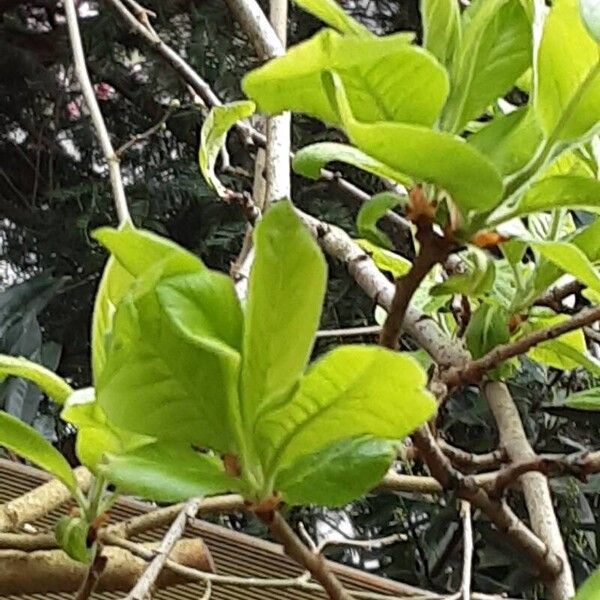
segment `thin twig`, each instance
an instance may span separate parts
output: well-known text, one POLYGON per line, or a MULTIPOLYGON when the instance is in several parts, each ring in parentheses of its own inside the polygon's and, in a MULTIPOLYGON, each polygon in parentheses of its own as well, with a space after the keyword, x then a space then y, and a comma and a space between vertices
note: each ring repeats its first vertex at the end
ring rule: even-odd
POLYGON ((173 547, 183 534, 188 520, 194 518, 200 506, 201 502, 201 498, 193 498, 186 503, 174 521, 164 537, 156 551, 156 555, 144 573, 135 586, 127 596, 125 600, 146 600, 149 596, 154 585, 164 566, 169 554, 173 547))
POLYGON ((317 331, 316 336, 317 339, 323 338, 340 337, 346 337, 365 336, 378 335, 381 331, 381 326, 377 325, 374 326, 370 326, 347 328, 324 330, 317 331))
POLYGON ((172 116, 176 109, 170 106, 163 116, 159 121, 142 133, 133 135, 130 140, 121 145, 115 152, 116 156, 120 158, 133 146, 142 141, 150 137, 155 133, 162 129, 169 118, 172 116))
POLYGON ((545 293, 538 297, 534 304, 538 306, 546 306, 558 312, 560 312, 563 307, 563 301, 571 295, 579 293, 585 287, 579 281, 575 280, 560 285, 549 288, 545 293))
POLYGON ((98 544, 93 560, 89 565, 84 579, 75 595, 75 600, 88 600, 92 596, 107 565, 107 558, 102 555, 102 545, 98 544))
POLYGON ((85 58, 79 27, 77 9, 74 0, 64 0, 64 6, 75 67, 75 71, 95 129, 98 140, 108 167, 117 216, 120 223, 131 221, 119 164, 119 159, 115 152, 94 91, 89 76, 86 65, 85 58))
POLYGON ((442 381, 449 387, 457 387, 463 383, 475 384, 481 381, 487 372, 507 360, 525 353, 532 348, 544 342, 551 340, 600 320, 600 307, 585 308, 573 317, 550 327, 535 331, 513 342, 498 346, 482 357, 473 361, 460 368, 452 368, 442 374, 442 381))

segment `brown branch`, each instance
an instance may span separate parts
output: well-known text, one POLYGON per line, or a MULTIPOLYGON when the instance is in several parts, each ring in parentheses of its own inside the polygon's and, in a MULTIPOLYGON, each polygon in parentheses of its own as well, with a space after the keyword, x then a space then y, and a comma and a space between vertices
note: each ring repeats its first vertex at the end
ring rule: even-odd
POLYGON ((446 454, 454 466, 465 473, 472 473, 489 469, 496 469, 502 464, 508 462, 508 456, 504 447, 491 452, 482 454, 473 453, 454 447, 442 439, 438 439, 438 444, 443 452, 446 454))
POLYGON ((568 297, 581 291, 585 286, 578 281, 574 280, 565 284, 553 287, 547 290, 545 293, 538 297, 534 304, 538 306, 545 306, 557 312, 561 312, 563 308, 562 302, 568 297))
MULTIPOLYGON (((144 573, 137 582, 135 586, 127 596, 125 600, 144 600, 148 597, 160 574, 170 553, 183 534, 188 520, 194 518, 198 510, 201 503, 201 499, 195 498, 185 503, 184 507, 173 522, 157 548, 155 556, 144 573)), ((212 559, 208 550, 206 550, 209 561, 212 563, 212 559)), ((214 567, 210 570, 214 571, 214 567)))
POLYGON ((75 596, 75 600, 88 600, 92 595, 98 586, 100 579, 106 568, 108 560, 106 556, 102 553, 103 547, 99 544, 92 561, 88 566, 87 572, 75 596))
MULTIPOLYGON (((71 559, 61 550, 47 550, 32 552, 26 552, 11 550, 0 550, 0 597, 18 594, 46 594, 64 592, 76 592, 85 576, 87 566, 71 559)), ((105 569, 98 582, 97 591, 129 591, 145 570, 146 562, 125 549, 112 546, 105 546, 103 552, 107 560, 105 569)), ((202 541, 197 540, 182 540, 173 548, 172 558, 183 566, 199 570, 209 568, 210 564, 207 559, 206 548, 202 541)), ((161 588, 186 582, 188 579, 172 571, 161 573, 156 586, 161 588)), ((156 544, 142 546, 153 558, 156 544)))
POLYGON ((170 106, 163 116, 161 117, 159 121, 145 131, 141 133, 133 135, 130 139, 119 147, 115 152, 116 156, 120 158, 133 146, 142 141, 150 137, 163 128, 170 117, 172 116, 176 109, 174 106, 170 106))
MULTIPOLYGON (((183 509, 184 504, 180 503, 155 510, 151 512, 136 516, 122 522, 108 526, 100 536, 109 535, 125 538, 133 537, 147 531, 169 525, 183 509)), ((198 506, 197 514, 224 513, 234 512, 245 508, 244 500, 242 496, 234 494, 209 497, 203 499, 198 506)), ((102 537, 106 543, 110 543, 107 538, 102 537)))
POLYGON ((591 307, 583 310, 568 320, 563 321, 553 326, 533 332, 513 342, 498 346, 479 359, 472 361, 460 368, 451 368, 442 374, 442 381, 450 388, 458 387, 463 384, 476 384, 480 382, 487 372, 507 360, 525 353, 532 348, 544 342, 551 340, 600 320, 600 307, 591 307))
MULTIPOLYGON (((0 532, 16 530, 25 523, 35 521, 71 499, 71 492, 59 480, 52 480, 0 506, 0 532)), ((78 487, 84 492, 88 491, 91 481, 91 473, 84 467, 77 467, 74 472, 78 487)))
MULTIPOLYGON (((533 531, 537 533, 559 560, 561 567, 548 584, 551 597, 557 599, 571 598, 575 593, 573 578, 564 543, 553 507, 552 499, 547 479, 540 473, 526 473, 520 477, 533 531)), ((512 463, 520 463, 535 460, 536 456, 528 441, 517 409, 507 387, 499 381, 485 384, 484 393, 497 423, 500 436, 500 443, 506 448, 512 463)))
POLYGON ((444 261, 450 251, 451 246, 445 239, 434 232, 432 222, 424 219, 422 223, 418 223, 417 239, 420 244, 420 249, 411 269, 407 274, 396 281, 394 296, 380 336, 380 344, 391 349, 397 348, 400 334, 408 307, 413 295, 421 283, 433 267, 437 264, 444 261))
POLYGON ((267 513, 261 512, 255 513, 263 521, 275 539, 282 544, 286 553, 298 563, 308 570, 317 582, 321 584, 331 600, 352 600, 352 596, 345 590, 340 582, 327 565, 323 556, 316 554, 306 547, 278 511, 272 511, 267 513))

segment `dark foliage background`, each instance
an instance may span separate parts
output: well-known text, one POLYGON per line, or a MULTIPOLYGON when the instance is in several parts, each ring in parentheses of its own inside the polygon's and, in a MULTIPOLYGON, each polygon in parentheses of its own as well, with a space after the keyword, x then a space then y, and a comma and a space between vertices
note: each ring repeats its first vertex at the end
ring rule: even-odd
MULTIPOLYGON (((89 237, 94 227, 116 222, 101 157, 73 75, 61 3, 54 0, 0 0, 0 329, 0 352, 27 356, 56 369, 79 386, 89 385, 89 327, 93 297, 106 256, 89 237)), ((122 164, 130 206, 136 224, 167 235, 196 252, 212 267, 227 271, 239 252, 245 226, 238 208, 220 203, 200 177, 196 163, 197 135, 203 116, 176 75, 137 38, 125 29, 105 3, 81 2, 83 34, 89 66, 107 123, 117 146, 161 120, 175 98, 182 106, 171 114, 162 131, 126 152, 122 164)), ((348 550, 337 546, 328 553, 334 558, 387 576, 442 591, 455 590, 460 576, 461 536, 453 498, 436 503, 411 494, 373 494, 343 511, 298 510, 291 517, 305 522, 315 537, 337 531, 351 537, 374 537, 404 531, 409 541, 373 551, 348 550)), ((256 63, 250 47, 221 0, 153 0, 146 3, 157 15, 155 26, 162 37, 185 56, 225 101, 241 97, 239 77, 256 63)), ((541 406, 590 383, 579 373, 563 376, 528 363, 511 385, 537 450, 560 452, 598 444, 598 423, 548 415, 541 406)), ((577 578, 581 581, 597 563, 598 524, 595 517, 600 499, 600 479, 592 477, 586 485, 564 480, 554 484, 560 518, 577 578)), ((542 597, 526 564, 483 519, 476 515, 476 589, 542 597)), ((0 386, 0 407, 39 427, 73 462, 72 435, 58 419, 56 410, 32 386, 10 378, 0 386)), ((496 433, 484 400, 472 390, 454 399, 447 408, 443 434, 455 445, 480 452, 495 448, 496 433)), ((322 327, 354 326, 373 322, 373 306, 338 266, 333 264, 322 327)), ((409 29, 419 32, 417 0, 346 0, 345 8, 380 33, 409 29)), ((294 180, 294 200, 307 211, 352 231, 356 207, 354 201, 323 185, 294 180)), ((293 137, 296 146, 337 136, 310 119, 294 118, 293 137)), ((292 7, 289 28, 291 42, 305 38, 319 27, 318 22, 292 7)), ((232 163, 252 170, 251 159, 232 136, 232 163)), ((260 527, 239 517, 226 518, 227 524, 261 535, 260 527)), ((366 190, 377 191, 375 182, 360 174, 349 172, 366 190)), ((517 495, 510 500, 522 515, 525 511, 517 495)), ((340 340, 319 343, 317 351, 340 340)), ((252 185, 250 179, 232 185, 252 185)))

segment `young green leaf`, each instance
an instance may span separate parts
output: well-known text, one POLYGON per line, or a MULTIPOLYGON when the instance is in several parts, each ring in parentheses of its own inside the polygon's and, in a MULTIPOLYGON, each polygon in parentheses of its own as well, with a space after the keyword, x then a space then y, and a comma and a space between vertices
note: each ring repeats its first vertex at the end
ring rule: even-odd
MULTIPOLYGON (((217 325, 207 327, 203 335, 205 339, 200 343, 202 323, 221 323, 220 309, 214 298, 203 304, 204 318, 195 325, 194 331, 181 331, 195 320, 197 307, 192 303, 183 304, 175 310, 170 307, 169 295, 174 291, 160 287, 170 279, 163 274, 171 275, 174 269, 168 258, 139 278, 135 294, 129 294, 121 302, 116 312, 105 366, 97 384, 98 401, 111 423, 120 428, 165 439, 176 439, 228 452, 235 449, 231 408, 237 405, 237 381, 240 357, 238 353, 219 338, 213 338, 221 332, 217 325)), ((223 275, 208 272, 207 277, 223 275)), ((203 275, 204 271, 194 271, 195 275, 203 275)), ((175 265, 180 266, 175 255, 175 265)))
POLYGON ((356 222, 358 234, 371 242, 389 250, 394 250, 394 245, 389 236, 380 230, 377 226, 378 221, 385 215, 387 211, 397 206, 406 202, 406 198, 397 194, 389 192, 383 192, 374 196, 367 202, 363 203, 357 215, 356 222))
POLYGON ((173 259, 182 270, 201 270, 205 268, 200 259, 174 242, 147 230, 137 229, 127 224, 119 229, 105 227, 95 230, 92 235, 100 243, 107 248, 126 271, 134 278, 142 275, 158 263, 167 259, 173 259))
POLYGON ((370 255, 373 261, 380 270, 388 272, 396 279, 406 274, 412 268, 412 263, 400 255, 380 247, 366 239, 357 239, 356 242, 366 253, 370 255))
POLYGON ((21 357, 16 357, 4 355, 0 355, 0 381, 9 376, 20 377, 32 382, 38 386, 42 392, 58 404, 63 404, 66 400, 74 391, 68 383, 56 374, 43 366, 21 357))
POLYGON ((528 241, 529 245, 541 254, 544 258, 553 263, 563 271, 571 274, 578 280, 596 291, 600 291, 600 277, 593 265, 583 251, 574 244, 563 241, 528 241))
POLYGON ((596 600, 600 595, 600 569, 598 569, 588 578, 578 590, 574 600, 596 600))
POLYGON ((590 210, 596 212, 600 210, 600 181, 588 177, 568 175, 559 175, 544 178, 534 183, 516 205, 513 209, 509 209, 505 218, 509 219, 523 216, 533 213, 562 208, 590 210))
POLYGON ((503 187, 499 173, 487 158, 457 136, 414 125, 385 122, 371 124, 360 122, 353 113, 341 80, 337 75, 332 75, 331 79, 335 87, 335 95, 344 123, 345 130, 353 143, 366 153, 418 181, 433 183, 445 189, 463 212, 473 210, 482 211, 492 209, 500 199, 503 187))
POLYGON ((235 491, 239 491, 239 481, 231 477, 225 472, 222 461, 206 454, 202 454, 182 443, 157 442, 140 448, 128 454, 108 455, 106 464, 101 467, 101 471, 121 492, 135 495, 157 502, 176 502, 186 500, 195 496, 206 496, 235 491))
POLYGON ((460 294, 475 297, 480 297, 488 293, 492 288, 496 276, 495 261, 485 252, 479 249, 473 247, 465 258, 467 265, 467 272, 452 275, 445 281, 432 287, 430 291, 431 295, 435 296, 455 294, 460 294))
POLYGON ((211 109, 202 126, 199 153, 198 157, 200 169, 207 183, 221 196, 225 195, 226 189, 220 181, 215 172, 215 166, 218 155, 225 144, 227 135, 232 126, 240 120, 250 117, 256 110, 255 103, 248 101, 238 101, 221 106, 216 106, 211 109))
POLYGON ((450 67, 454 57, 461 44, 462 30, 459 7, 459 2, 455 0, 421 0, 420 7, 423 26, 423 46, 437 58, 445 67, 450 67))
POLYGON ((571 394, 565 400, 564 405, 570 408, 578 410, 600 412, 600 388, 598 387, 588 389, 583 391, 571 394))
POLYGON ((343 506, 365 494, 379 483, 393 461, 398 444, 365 436, 345 439, 333 443, 315 453, 300 458, 290 466, 277 474, 274 488, 281 493, 285 502, 291 505, 300 505, 315 504, 327 506, 343 506))
POLYGON ((255 231, 255 259, 250 276, 244 330, 241 381, 242 409, 247 425, 251 426, 259 407, 272 397, 288 391, 297 381, 303 372, 309 359, 319 321, 326 283, 326 263, 318 246, 294 212, 292 205, 285 200, 276 204, 267 212, 255 231))
POLYGON ((523 107, 509 114, 497 117, 480 130, 468 138, 468 143, 471 144, 490 160, 504 177, 516 172, 527 164, 535 154, 542 142, 542 133, 536 121, 534 111, 527 107, 523 107))
POLYGON ((340 162, 348 164, 379 177, 403 184, 409 183, 410 179, 404 175, 395 171, 385 164, 376 160, 352 146, 331 142, 322 142, 307 146, 298 151, 294 157, 292 165, 294 171, 303 176, 315 180, 320 178, 322 169, 330 162, 340 162))
POLYGON ((90 525, 86 520, 81 517, 62 516, 58 521, 55 530, 55 534, 57 542, 67 555, 74 560, 86 564, 90 562, 93 556, 93 552, 92 548, 88 548, 87 541, 88 533, 90 525))
POLYGON ((510 335, 508 327, 508 322, 509 316, 506 310, 498 305, 492 304, 482 303, 473 314, 465 332, 465 338, 468 349, 474 359, 479 358, 497 346, 506 343, 510 340, 510 335))
POLYGON ((460 132, 470 120, 477 118, 498 98, 504 95, 531 64, 532 46, 529 20, 519 0, 474 0, 462 16, 463 32, 460 51, 453 63, 450 74, 451 92, 442 117, 442 129, 452 132, 460 132))
MULTIPOLYGON (((561 370, 571 370, 580 366, 580 362, 569 353, 564 351, 565 348, 569 348, 581 355, 585 355, 587 350, 584 334, 581 330, 577 330, 565 334, 555 339, 544 342, 529 350, 528 355, 530 359, 539 363, 561 370)), ((565 315, 558 315, 549 317, 530 317, 520 330, 523 335, 545 328, 550 327, 569 319, 569 317, 565 315)))
POLYGON ((0 445, 12 451, 42 468, 62 482, 71 492, 75 492, 77 484, 71 468, 63 456, 44 438, 34 429, 11 415, 0 411, 0 445))
POLYGON ((578 0, 556 0, 547 18, 539 50, 538 61, 538 85, 535 97, 535 107, 538 119, 550 145, 563 141, 573 141, 588 135, 597 125, 600 120, 600 52, 598 42, 591 37, 584 26, 578 8, 578 0))
POLYGON ((92 362, 92 371, 96 383, 106 361, 106 346, 111 329, 116 307, 134 282, 134 278, 114 257, 110 257, 105 267, 95 299, 92 320, 91 348, 92 362))
POLYGON ((432 416, 436 407, 435 399, 426 389, 426 375, 416 361, 405 355, 375 346, 346 345, 337 348, 317 361, 303 378, 295 395, 283 405, 267 412, 256 425, 257 444, 269 474, 290 466, 302 457, 315 453, 334 443, 346 438, 366 435, 381 439, 400 440, 432 416))
POLYGON ((342 120, 323 87, 322 74, 329 70, 336 70, 347 88, 349 102, 356 117, 363 122, 373 122, 382 120, 412 123, 431 126, 437 118, 448 94, 447 73, 429 53, 417 47, 409 45, 405 34, 397 34, 380 38, 376 37, 365 38, 342 36, 331 30, 322 30, 310 39, 292 48, 284 55, 249 73, 242 82, 243 91, 255 101, 262 111, 273 114, 288 110, 307 114, 334 125, 340 125, 342 120))
POLYGON ((362 25, 345 12, 335 0, 293 0, 296 4, 315 16, 328 25, 343 34, 364 37, 372 36, 368 29, 362 25))

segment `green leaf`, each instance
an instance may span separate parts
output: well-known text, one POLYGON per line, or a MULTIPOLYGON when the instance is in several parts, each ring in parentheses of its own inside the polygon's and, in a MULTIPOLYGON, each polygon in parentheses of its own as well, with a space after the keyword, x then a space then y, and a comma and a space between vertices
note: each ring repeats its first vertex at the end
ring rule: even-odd
POLYGON ((403 184, 409 183, 410 179, 404 175, 395 171, 385 164, 374 159, 357 148, 344 144, 329 142, 322 142, 307 146, 298 151, 294 157, 292 165, 294 171, 303 176, 315 180, 320 178, 322 169, 330 162, 340 162, 348 164, 379 177, 403 184))
POLYGON ((367 29, 343 10, 335 0, 293 0, 296 4, 322 21, 334 29, 344 34, 362 37, 367 37, 372 35, 367 29))
POLYGON ((157 502, 178 502, 197 496, 206 496, 240 490, 239 481, 229 476, 225 471, 221 460, 193 450, 190 446, 180 443, 158 442, 138 449, 130 453, 117 455, 107 455, 107 462, 101 469, 103 473, 121 492, 138 496, 157 502))
POLYGON ((396 279, 403 276, 411 269, 412 265, 410 261, 399 255, 378 246, 365 239, 357 239, 356 242, 366 253, 370 255, 372 259, 380 270, 388 272, 396 279))
POLYGON ((600 6, 596 0, 580 0, 579 5, 581 16, 585 26, 590 35, 596 42, 600 43, 600 6))
POLYGON ((92 359, 92 369, 95 383, 97 381, 106 361, 106 342, 112 328, 112 323, 117 306, 133 283, 134 278, 114 257, 110 257, 104 270, 95 299, 92 320, 91 349, 92 359))
POLYGON ((588 578, 578 590, 574 600, 597 600, 600 594, 600 569, 598 569, 588 578))
POLYGON ((368 201, 363 203, 358 213, 356 220, 357 230, 360 236, 367 239, 371 242, 389 250, 394 250, 394 245, 389 236, 380 230, 377 226, 378 221, 385 216, 387 211, 397 206, 406 202, 406 198, 394 193, 388 192, 383 192, 374 196, 368 201))
POLYGON ((563 241, 528 241, 529 245, 537 251, 545 258, 557 266, 562 270, 572 275, 582 283, 595 290, 600 292, 600 277, 593 265, 583 251, 574 244, 563 241))
POLYGON ((593 411, 595 412, 600 411, 600 388, 597 387, 589 389, 583 391, 571 394, 565 400, 564 405, 570 408, 585 411, 593 411))
POLYGON ((447 73, 429 53, 407 43, 410 39, 404 34, 370 38, 342 36, 331 30, 322 30, 310 39, 290 49, 286 54, 249 73, 242 82, 244 93, 255 101, 263 112, 274 114, 287 110, 304 113, 334 125, 342 124, 339 115, 323 87, 322 74, 331 69, 338 73, 347 89, 349 102, 358 119, 365 122, 385 120, 413 123, 431 126, 438 117, 448 92, 447 73))
POLYGON ((256 440, 269 474, 290 466, 300 458, 322 450, 329 445, 349 437, 368 436, 389 440, 399 440, 411 432, 433 415, 436 407, 435 399, 426 389, 426 374, 413 358, 375 346, 346 345, 337 348, 317 361, 303 378, 295 395, 283 404, 271 410, 256 423, 256 440))
POLYGON ((458 0, 421 0, 420 7, 423 26, 423 46, 437 58, 440 62, 448 67, 452 64, 455 54, 460 47, 462 32, 458 0))
POLYGON ((463 33, 460 51, 453 63, 450 74, 451 90, 442 120, 442 128, 452 132, 460 132, 468 122, 480 116, 490 104, 510 90, 516 81, 530 65, 532 51, 530 25, 529 20, 519 0, 474 0, 463 14, 463 33))
MULTIPOLYGON (((585 355, 587 349, 584 335, 581 330, 577 330, 565 334, 555 339, 544 342, 531 349, 527 354, 531 360, 557 369, 566 370, 571 370, 580 366, 580 362, 567 353, 563 352, 564 347, 568 347, 580 354, 585 355)), ((528 320, 521 329, 523 335, 556 325, 570 318, 565 315, 557 315, 550 317, 536 317, 530 316, 528 320)))
POLYGON ((309 359, 320 317, 326 282, 326 263, 320 250, 310 234, 295 214, 292 205, 283 200, 269 209, 255 230, 255 259, 250 276, 248 298, 245 316, 241 377, 242 409, 247 425, 251 426, 259 407, 274 396, 287 393, 304 371, 309 359))
POLYGON ((38 364, 21 357, 16 357, 4 355, 0 355, 0 381, 9 376, 20 377, 32 382, 38 386, 41 391, 58 404, 63 404, 69 396, 73 393, 73 389, 68 385, 66 381, 50 370, 38 364))
POLYGON ((139 277, 155 267, 158 263, 170 260, 174 270, 181 272, 188 271, 198 271, 206 268, 200 259, 174 242, 147 230, 137 229, 127 223, 124 227, 117 229, 107 227, 98 229, 93 232, 93 237, 107 249, 130 275, 135 278, 139 277))
POLYGON ((445 189, 452 197, 461 210, 467 212, 471 210, 483 211, 493 208, 501 197, 503 186, 499 173, 487 159, 471 146, 458 137, 447 133, 439 132, 415 125, 385 122, 371 124, 359 122, 353 113, 341 80, 334 74, 332 78, 335 88, 335 93, 346 131, 352 142, 362 150, 376 159, 386 163, 392 168, 417 180, 436 184, 445 189))
POLYGON ((317 452, 300 458, 289 467, 278 473, 275 483, 275 489, 281 493, 285 502, 291 505, 300 505, 315 504, 334 507, 343 506, 360 497, 380 483, 394 458, 398 444, 363 436, 334 442, 317 452))
POLYGON ((459 294, 474 297, 480 297, 486 294, 491 290, 495 280, 496 273, 494 260, 485 252, 479 249, 473 247, 464 259, 467 265, 467 272, 452 275, 443 282, 432 287, 429 293, 434 296, 459 294))
POLYGON ((558 175, 542 179, 534 183, 516 205, 514 209, 510 210, 509 218, 520 217, 528 214, 560 208, 578 209, 600 211, 600 181, 588 177, 567 175, 558 175))
POLYGON ((468 143, 474 146, 494 164, 504 178, 525 166, 535 154, 542 141, 542 133, 536 121, 534 112, 526 106, 507 115, 503 115, 495 118, 484 127, 468 138, 468 143))
MULTIPOLYGON (((136 291, 121 301, 115 315, 113 329, 107 353, 107 361, 97 386, 98 401, 111 423, 120 428, 164 439, 176 439, 227 452, 235 450, 232 407, 237 406, 237 382, 240 358, 238 353, 219 337, 224 321, 220 307, 215 298, 203 297, 174 308, 174 298, 181 298, 183 279, 163 277, 164 271, 170 274, 175 266, 164 260, 138 280, 136 291)), ((211 289, 223 290, 221 274, 205 271, 188 274, 188 282, 198 281, 204 292, 211 289), (212 278, 219 281, 213 286, 204 284, 212 278)))
POLYGON ((89 528, 89 523, 84 519, 80 517, 76 517, 62 516, 56 524, 55 533, 57 542, 67 555, 74 560, 86 564, 92 560, 94 549, 87 546, 87 540, 89 528))
POLYGON ((506 310, 498 305, 482 303, 472 315, 465 332, 465 340, 469 351, 474 359, 478 359, 499 345, 504 344, 510 341, 510 335, 508 327, 509 316, 506 310))
POLYGON ((237 352, 241 352, 243 319, 241 307, 231 278, 218 272, 206 270, 198 273, 181 275, 169 278, 159 283, 156 289, 159 305, 180 334, 200 346, 218 353, 230 354, 232 349, 237 352))
POLYGON ((597 125, 600 120, 600 46, 587 32, 581 19, 578 8, 578 0, 556 0, 547 18, 538 54, 538 84, 535 99, 535 107, 539 121, 545 134, 551 145, 556 142, 577 140, 590 133, 597 125))
POLYGON ((0 411, 0 445, 12 451, 42 468, 58 479, 73 493, 77 488, 77 483, 68 463, 60 453, 34 429, 9 414, 0 411))
POLYGON ((221 196, 225 195, 226 189, 220 181, 215 172, 215 166, 218 155, 225 144, 227 135, 231 127, 241 120, 250 117, 256 110, 255 103, 248 101, 239 101, 220 106, 216 106, 211 109, 202 126, 198 159, 201 172, 208 184, 221 196))

